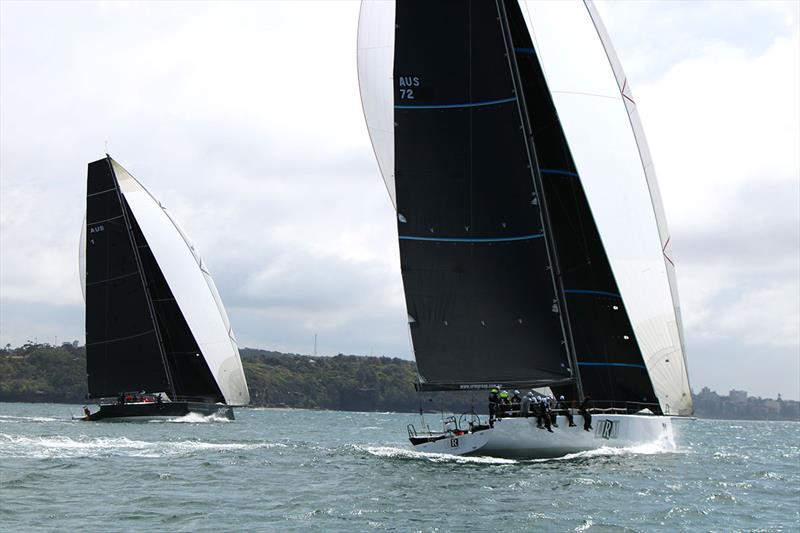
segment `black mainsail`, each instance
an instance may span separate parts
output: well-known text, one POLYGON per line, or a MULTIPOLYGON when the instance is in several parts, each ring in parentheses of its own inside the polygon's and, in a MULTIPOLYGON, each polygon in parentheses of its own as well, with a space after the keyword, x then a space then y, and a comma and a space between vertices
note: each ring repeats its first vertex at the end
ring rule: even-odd
POLYGON ((86 343, 89 398, 111 397, 126 391, 142 390, 164 392, 173 392, 144 275, 130 228, 124 202, 109 157, 89 164, 87 186, 86 239, 86 343))
POLYGON ((533 161, 509 61, 503 27, 495 2, 412 1, 397 2, 394 58, 395 176, 401 266, 412 338, 422 389, 437 390, 493 386, 539 386, 572 383, 567 337, 560 310, 546 228, 533 176, 533 161))

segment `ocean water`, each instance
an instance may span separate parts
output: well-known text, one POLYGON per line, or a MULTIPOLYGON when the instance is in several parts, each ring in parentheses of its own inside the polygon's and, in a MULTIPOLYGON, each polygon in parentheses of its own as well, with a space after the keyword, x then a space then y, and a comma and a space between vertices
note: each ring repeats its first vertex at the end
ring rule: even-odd
POLYGON ((191 416, 165 422, 91 423, 70 420, 81 407, 51 404, 0 404, 0 530, 5 531, 362 531, 738 531, 800 531, 800 422, 676 421, 680 449, 668 452, 653 444, 627 449, 602 449, 555 460, 520 461, 486 458, 461 458, 413 452, 407 444, 404 426, 419 419, 412 414, 329 412, 276 409, 238 409, 236 422, 191 416))

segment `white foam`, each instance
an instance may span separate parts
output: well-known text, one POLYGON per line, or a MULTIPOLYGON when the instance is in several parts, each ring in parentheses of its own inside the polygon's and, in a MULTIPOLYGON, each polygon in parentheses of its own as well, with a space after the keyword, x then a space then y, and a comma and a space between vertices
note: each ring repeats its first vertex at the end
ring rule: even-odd
POLYGON ((170 419, 156 420, 150 420, 149 423, 227 423, 232 421, 224 416, 221 416, 215 413, 205 416, 199 413, 191 412, 183 416, 170 419))
POLYGON ((531 461, 537 462, 569 460, 607 456, 650 455, 668 453, 675 453, 679 452, 672 443, 664 441, 655 441, 627 447, 614 447, 606 446, 590 450, 568 454, 561 457, 548 459, 535 459, 531 461))
POLYGON ((465 463, 478 464, 514 464, 519 462, 511 459, 507 459, 483 456, 463 456, 447 454, 422 452, 404 448, 384 446, 354 446, 355 449, 366 452, 377 457, 415 459, 419 459, 437 463, 450 462, 461 464, 465 463))
POLYGON ((22 416, 0 415, 0 423, 8 423, 31 422, 47 422, 60 421, 61 419, 54 418, 50 417, 30 417, 22 416))
POLYGON ((79 457, 110 456, 161 457, 186 455, 197 452, 243 450, 262 448, 285 447, 283 443, 219 443, 196 441, 167 441, 155 442, 135 440, 124 437, 98 437, 92 438, 81 436, 74 439, 66 436, 32 437, 4 434, 0 434, 0 457, 64 458, 79 457))

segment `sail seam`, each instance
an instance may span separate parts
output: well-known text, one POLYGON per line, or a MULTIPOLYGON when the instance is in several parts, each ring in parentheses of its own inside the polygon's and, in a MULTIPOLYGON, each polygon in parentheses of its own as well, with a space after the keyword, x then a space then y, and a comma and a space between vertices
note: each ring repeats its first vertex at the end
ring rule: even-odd
POLYGON ((564 292, 571 294, 587 294, 600 295, 607 296, 620 299, 622 298, 620 294, 604 291, 593 290, 583 289, 565 289, 564 292))
POLYGON ((626 367, 643 369, 647 370, 647 366, 640 364, 626 363, 604 362, 591 362, 579 361, 578 364, 580 366, 603 366, 622 367, 626 367))
POLYGON ((421 105, 395 105, 394 109, 438 109, 461 108, 469 108, 493 105, 514 102, 516 101, 516 97, 511 97, 511 98, 492 100, 471 103, 453 104, 443 104, 421 105))
POLYGON ((95 225, 100 223, 109 222, 116 219, 123 218, 123 215, 120 215, 106 219, 90 222, 87 223, 87 227, 95 225))
POLYGON ((137 275, 140 272, 136 271, 134 272, 115 277, 109 278, 102 280, 91 282, 87 282, 86 284, 87 286, 99 284, 108 282, 133 276, 137 275))
POLYGON ((562 170, 556 169, 549 169, 539 168, 540 172, 544 174, 550 174, 565 175, 575 177, 580 177, 577 173, 569 171, 562 170))
POLYGON ((116 188, 111 188, 109 189, 108 189, 100 191, 93 193, 87 194, 87 197, 91 197, 97 195, 102 194, 116 190, 116 188))
POLYGON ((154 332, 154 329, 151 329, 144 332, 124 337, 121 337, 113 339, 106 339, 108 340, 86 343, 87 346, 93 345, 104 344, 108 343, 121 341, 130 339, 144 336, 154 332))
POLYGON ((534 234, 512 237, 475 238, 460 238, 438 237, 426 237, 408 236, 400 235, 398 239, 403 240, 425 241, 434 242, 453 242, 476 243, 509 242, 531 240, 544 237, 542 233, 534 234))

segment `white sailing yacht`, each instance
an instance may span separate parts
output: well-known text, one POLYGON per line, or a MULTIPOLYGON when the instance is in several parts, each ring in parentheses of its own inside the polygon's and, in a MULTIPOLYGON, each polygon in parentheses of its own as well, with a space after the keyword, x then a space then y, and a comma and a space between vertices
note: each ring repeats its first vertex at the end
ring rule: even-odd
POLYGON ((410 430, 411 443, 420 451, 517 457, 550 457, 605 446, 625 446, 658 440, 674 446, 672 417, 692 414, 679 304, 668 231, 654 170, 629 84, 592 1, 493 0, 480 2, 404 0, 400 2, 363 0, 358 31, 358 71, 363 108, 376 157, 396 212, 402 274, 420 391, 546 388, 576 405, 587 400, 594 416, 593 431, 568 426, 562 415, 553 433, 538 430, 534 418, 514 417, 459 428, 456 421, 439 432, 410 430))

